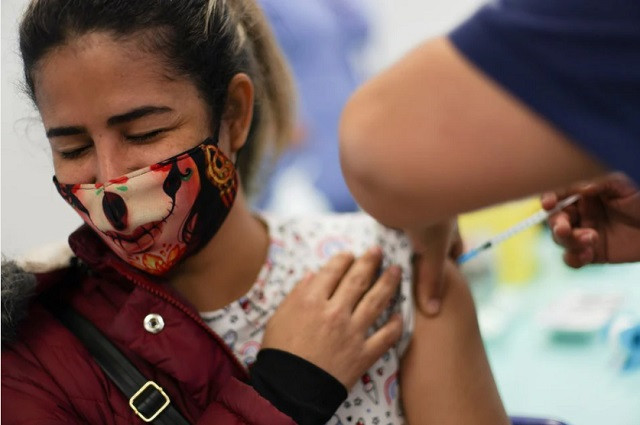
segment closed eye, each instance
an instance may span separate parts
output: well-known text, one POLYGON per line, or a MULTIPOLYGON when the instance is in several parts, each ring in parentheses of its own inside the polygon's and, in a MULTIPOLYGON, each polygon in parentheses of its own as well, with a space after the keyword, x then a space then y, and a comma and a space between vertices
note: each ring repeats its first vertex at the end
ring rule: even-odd
POLYGON ((132 142, 137 143, 144 143, 150 141, 157 136, 163 132, 167 130, 163 128, 164 129, 159 129, 149 132, 141 134, 129 135, 125 136, 126 139, 132 142))
POLYGON ((78 158, 84 154, 91 146, 92 145, 86 145, 88 146, 83 146, 78 148, 67 151, 59 151, 59 155, 64 159, 74 159, 78 158))

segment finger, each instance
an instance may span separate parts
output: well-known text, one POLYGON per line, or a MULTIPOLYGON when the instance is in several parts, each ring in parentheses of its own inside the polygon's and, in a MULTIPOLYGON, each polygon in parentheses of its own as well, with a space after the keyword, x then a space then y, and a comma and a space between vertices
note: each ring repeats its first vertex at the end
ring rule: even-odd
POLYGON ((584 194, 591 196, 602 196, 606 198, 617 198, 629 196, 638 191, 638 187, 625 175, 622 173, 611 173, 595 181, 590 182, 586 184, 583 190, 584 194))
POLYGON ((614 173, 609 175, 603 184, 604 186, 603 192, 607 198, 623 198, 637 195, 640 190, 640 187, 636 184, 628 177, 622 173, 614 173))
POLYGON ((552 230, 552 236, 554 241, 559 245, 568 250, 576 251, 583 250, 588 247, 594 247, 598 239, 597 231, 590 228, 572 228, 563 223, 558 223, 552 230))
POLYGON ((456 221, 453 231, 452 239, 448 254, 450 259, 456 260, 463 252, 464 248, 464 244, 461 236, 459 230, 458 225, 456 221))
POLYGON ((295 285, 290 293, 291 294, 298 292, 308 293, 308 292, 313 290, 312 285, 313 287, 313 281, 315 277, 315 273, 308 271, 299 282, 297 285, 295 285))
POLYGON ((583 250, 579 257, 580 262, 584 265, 590 264, 594 262, 595 258, 595 252, 593 248, 591 247, 587 247, 587 248, 583 250))
POLYGON ((322 267, 316 273, 309 285, 310 296, 322 297, 324 299, 329 299, 345 274, 353 263, 354 259, 353 254, 346 252, 335 255, 322 267))
POLYGON ((378 359, 395 344, 396 344, 402 335, 402 318, 398 313, 391 316, 388 322, 366 339, 363 350, 366 363, 370 364, 374 362, 378 359))
POLYGON ((360 329, 364 330, 370 327, 375 321, 389 305, 392 298, 396 292, 399 285, 402 279, 402 270, 398 265, 393 265, 386 269, 370 290, 364 295, 356 307, 353 316, 354 325, 360 329))
POLYGON ((583 250, 567 251, 563 254, 563 260, 568 266, 576 269, 592 263, 594 259, 594 250, 590 247, 583 250))
POLYGON ((562 189, 554 191, 545 192, 541 195, 540 200, 542 206, 545 210, 549 210, 555 207, 559 201, 564 199, 577 193, 581 193, 581 189, 584 185, 581 183, 568 188, 562 189))
POLYGON ((568 214, 562 212, 557 214, 549 218, 549 225, 551 229, 552 233, 553 240, 559 245, 564 246, 571 243, 573 228, 572 228, 568 214))
POLYGON ((382 250, 378 247, 373 247, 355 261, 349 269, 331 297, 332 301, 352 311, 365 292, 369 289, 374 280, 374 278, 378 272, 382 258, 382 250))
POLYGON ((547 192, 542 194, 540 199, 542 206, 545 210, 549 210, 553 209, 556 205, 558 200, 557 194, 554 192, 547 192))
POLYGON ((440 311, 444 278, 444 270, 445 256, 441 255, 418 256, 414 264, 415 276, 416 276, 415 287, 417 306, 422 313, 431 316, 437 315, 440 311))

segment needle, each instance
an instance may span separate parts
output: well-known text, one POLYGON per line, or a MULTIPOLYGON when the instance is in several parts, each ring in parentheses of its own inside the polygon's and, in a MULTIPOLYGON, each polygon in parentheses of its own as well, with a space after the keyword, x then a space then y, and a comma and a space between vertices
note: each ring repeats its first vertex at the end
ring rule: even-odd
POLYGON ((542 222, 552 215, 560 211, 566 207, 574 203, 580 198, 580 194, 575 194, 561 201, 552 209, 548 211, 543 209, 506 230, 460 256, 457 260, 458 264, 462 264, 473 258, 482 252, 526 229, 542 222))

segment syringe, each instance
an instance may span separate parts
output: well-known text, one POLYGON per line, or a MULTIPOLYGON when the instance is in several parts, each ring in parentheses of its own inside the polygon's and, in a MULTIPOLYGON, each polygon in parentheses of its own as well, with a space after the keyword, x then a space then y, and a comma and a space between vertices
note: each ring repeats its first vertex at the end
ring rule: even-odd
POLYGON ((581 195, 575 194, 561 201, 552 209, 548 211, 541 210, 529 217, 490 239, 484 243, 461 255, 457 260, 458 264, 462 264, 473 258, 482 252, 526 229, 542 222, 552 215, 560 211, 566 207, 574 203, 579 199, 581 195))

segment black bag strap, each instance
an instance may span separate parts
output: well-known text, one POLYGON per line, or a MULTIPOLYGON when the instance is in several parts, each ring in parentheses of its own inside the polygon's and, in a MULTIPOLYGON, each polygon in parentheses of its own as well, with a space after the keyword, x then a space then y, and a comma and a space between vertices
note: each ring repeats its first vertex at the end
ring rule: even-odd
POLYGON ((136 415, 146 422, 161 425, 189 425, 189 423, 176 408, 172 405, 168 396, 160 386, 151 380, 146 379, 130 361, 90 322, 66 304, 48 305, 49 309, 86 347, 96 362, 129 400, 129 404, 136 415))

